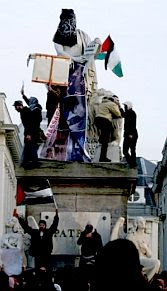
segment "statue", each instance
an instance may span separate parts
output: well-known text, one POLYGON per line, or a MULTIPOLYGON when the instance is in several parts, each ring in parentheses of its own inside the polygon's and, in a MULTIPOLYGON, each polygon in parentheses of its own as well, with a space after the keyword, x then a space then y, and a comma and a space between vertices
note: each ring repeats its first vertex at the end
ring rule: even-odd
MULTIPOLYGON (((96 37, 92 43, 87 34, 76 27, 76 17, 73 9, 62 9, 62 12, 60 16, 60 22, 53 38, 54 46, 58 56, 70 57, 71 60, 71 64, 69 72, 68 86, 67 91, 63 97, 62 95, 63 113, 66 123, 66 128, 61 128, 61 135, 64 131, 64 141, 66 152, 62 158, 56 157, 58 160, 75 161, 90 162, 91 160, 86 148, 87 127, 87 123, 89 123, 89 115, 87 119, 87 111, 89 107, 89 102, 97 88, 97 83, 95 63, 95 56, 98 50, 100 50, 101 45, 101 41, 96 37), (91 51, 93 46, 95 49, 90 57, 87 51, 91 51)), ((59 143, 57 135, 55 144, 59 143)))
POLYGON ((21 274, 23 265, 23 231, 16 217, 12 217, 8 222, 6 225, 8 228, 8 232, 2 235, 0 247, 1 247, 1 260, 3 267, 4 271, 8 276, 21 274))
POLYGON ((148 236, 145 231, 146 229, 146 222, 144 218, 142 217, 137 217, 134 223, 134 227, 127 232, 129 233, 125 233, 123 229, 125 219, 121 216, 117 221, 113 229, 111 236, 111 240, 113 240, 119 238, 124 238, 132 241, 138 249, 140 258, 140 262, 143 267, 142 271, 146 274, 149 281, 152 279, 155 273, 158 273, 160 266, 160 262, 158 259, 152 258, 152 254, 149 242, 148 236))
MULTIPOLYGON (((91 41, 90 37, 86 33, 76 27, 76 16, 73 9, 62 9, 60 17, 60 22, 53 38, 54 47, 58 55, 62 56, 66 56, 71 58, 73 62, 84 64, 87 62, 90 63, 84 75, 86 96, 88 100, 91 97, 93 92, 97 89, 97 84, 96 71, 94 59, 91 58, 91 62, 89 62, 85 56, 84 51, 87 46, 91 41)), ((94 42, 100 45, 101 41, 97 38, 95 38, 94 42)))

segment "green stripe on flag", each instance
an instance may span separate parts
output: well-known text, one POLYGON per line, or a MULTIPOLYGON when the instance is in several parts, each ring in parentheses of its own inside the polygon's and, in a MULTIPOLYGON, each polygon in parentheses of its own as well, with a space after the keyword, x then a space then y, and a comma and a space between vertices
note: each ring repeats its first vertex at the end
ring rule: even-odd
POLYGON ((104 60, 106 56, 106 53, 100 53, 96 55, 96 59, 100 60, 104 60))
POLYGON ((121 62, 120 62, 112 69, 113 73, 114 73, 119 77, 123 77, 122 69, 121 64, 121 62))

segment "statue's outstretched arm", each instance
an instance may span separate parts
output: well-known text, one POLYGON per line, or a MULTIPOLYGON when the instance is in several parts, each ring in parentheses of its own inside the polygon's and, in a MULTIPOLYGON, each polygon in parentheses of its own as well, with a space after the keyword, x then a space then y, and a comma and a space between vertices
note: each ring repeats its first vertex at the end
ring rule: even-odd
POLYGON ((114 227, 113 228, 111 235, 111 239, 110 239, 111 241, 117 239, 121 237, 121 238, 125 237, 124 238, 126 237, 126 233, 124 232, 123 227, 125 220, 125 218, 124 217, 120 217, 116 222, 114 227), (121 236, 120 234, 121 232, 121 236))

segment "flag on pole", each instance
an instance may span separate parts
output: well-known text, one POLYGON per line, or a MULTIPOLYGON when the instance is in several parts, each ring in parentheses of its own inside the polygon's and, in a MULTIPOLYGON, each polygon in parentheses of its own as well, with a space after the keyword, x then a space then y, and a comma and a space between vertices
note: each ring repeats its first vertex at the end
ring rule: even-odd
POLYGON ((100 52, 96 57, 96 59, 103 60, 105 60, 105 69, 107 70, 108 67, 112 70, 114 74, 115 74, 119 77, 122 77, 123 75, 121 63, 119 56, 116 50, 115 45, 110 36, 110 34, 103 43, 101 47, 101 51, 100 52))
POLYGON ((46 179, 36 179, 33 181, 29 181, 22 183, 18 183, 17 189, 17 193, 16 198, 17 206, 20 205, 32 205, 39 204, 54 203, 56 207, 57 206, 55 200, 53 196, 53 193, 48 180, 46 179))

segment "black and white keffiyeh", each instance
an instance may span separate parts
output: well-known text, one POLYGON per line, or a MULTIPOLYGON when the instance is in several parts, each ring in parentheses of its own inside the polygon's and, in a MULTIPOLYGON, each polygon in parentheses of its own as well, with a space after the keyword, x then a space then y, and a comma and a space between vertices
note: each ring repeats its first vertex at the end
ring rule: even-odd
POLYGON ((73 9, 62 9, 62 12, 60 16, 60 22, 57 30, 53 38, 53 42, 60 44, 64 46, 68 46, 71 47, 77 44, 77 39, 76 22, 76 18, 73 9))

